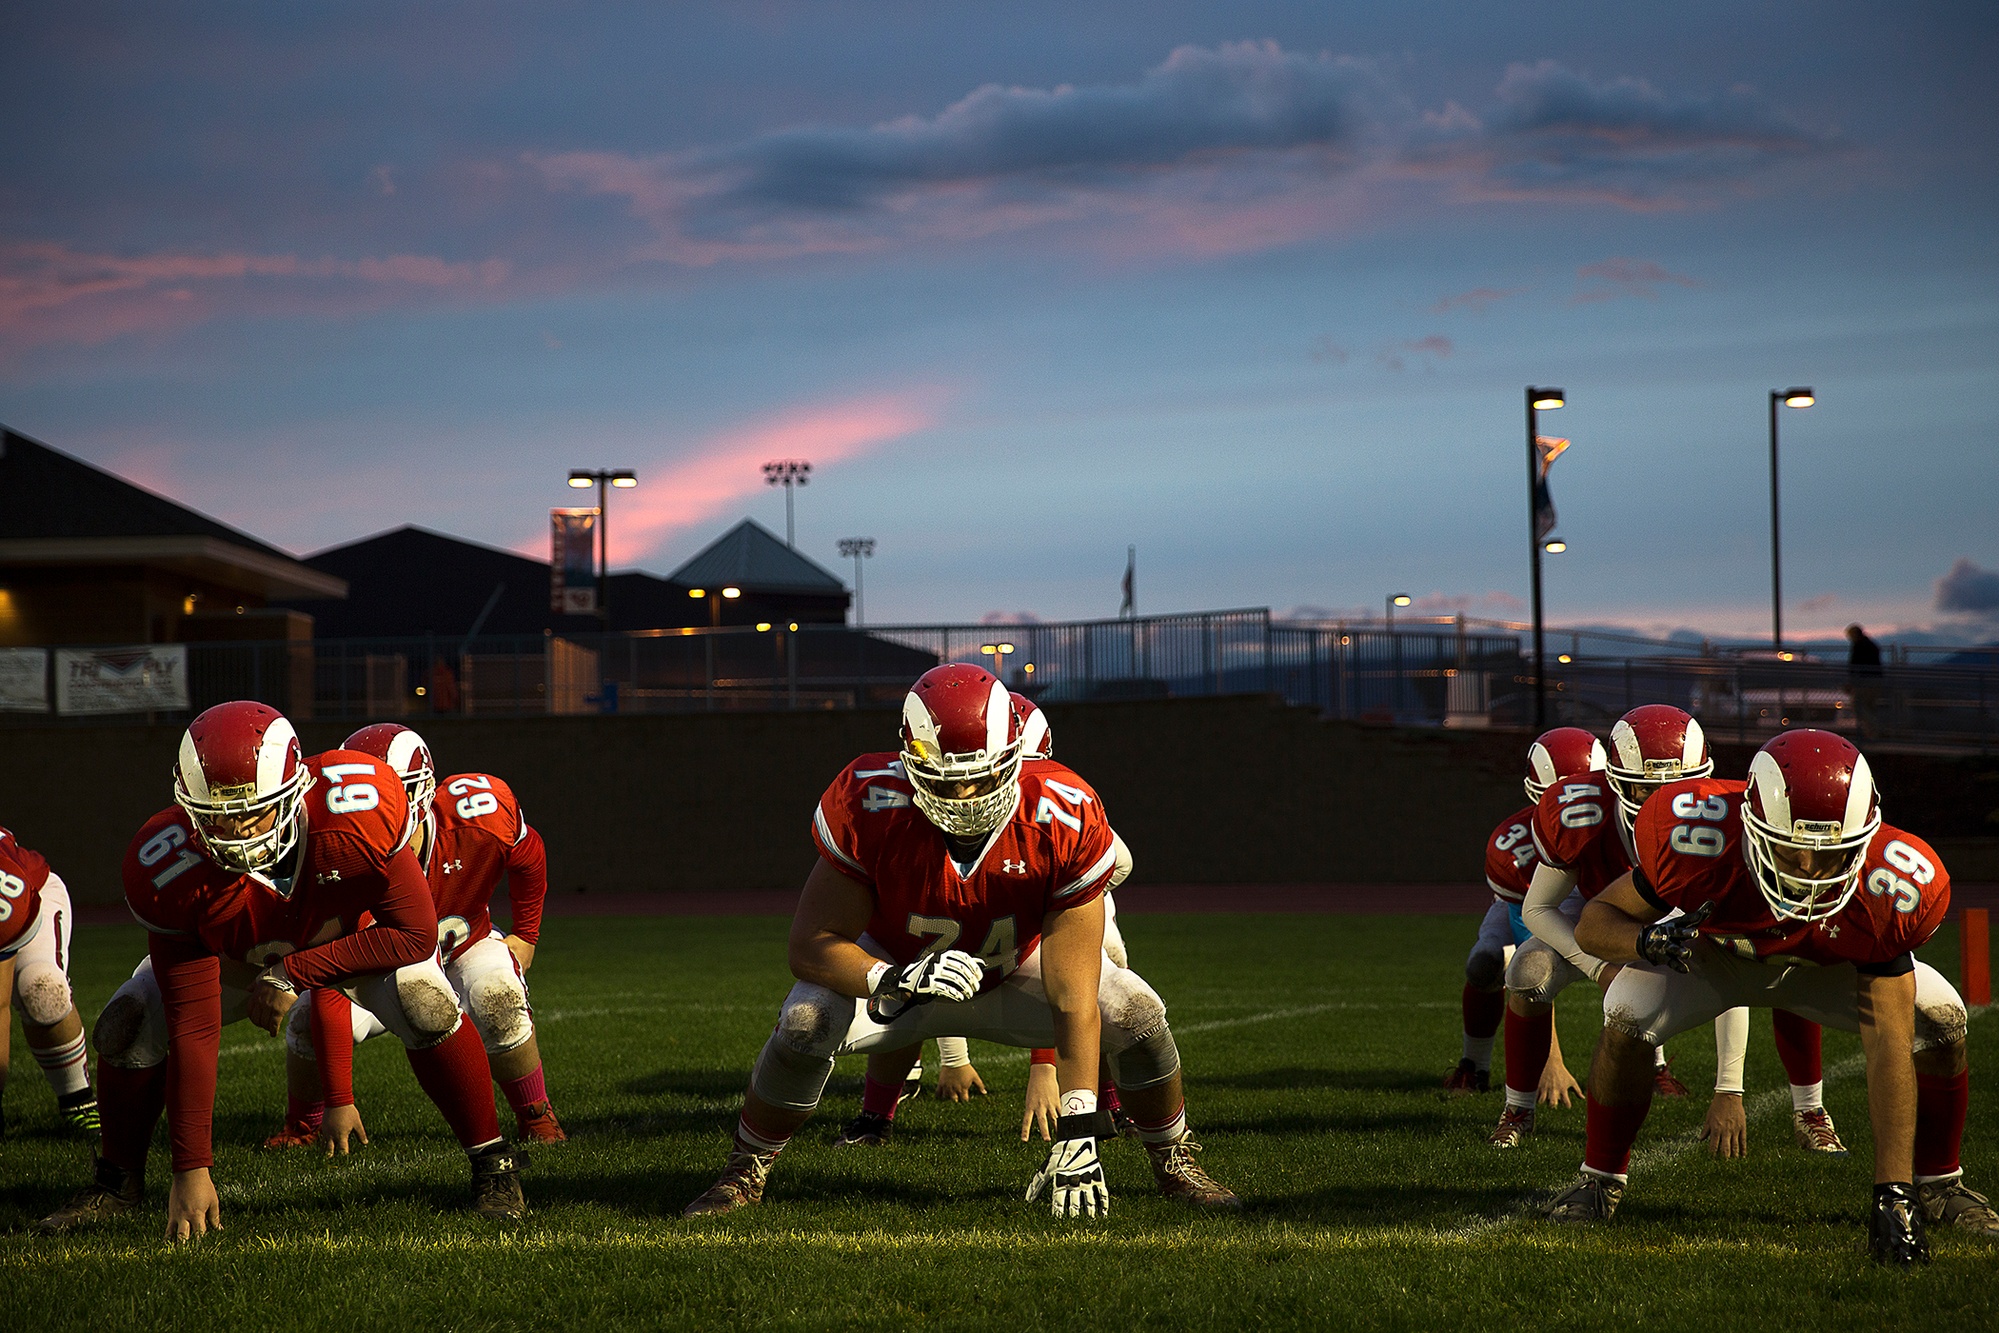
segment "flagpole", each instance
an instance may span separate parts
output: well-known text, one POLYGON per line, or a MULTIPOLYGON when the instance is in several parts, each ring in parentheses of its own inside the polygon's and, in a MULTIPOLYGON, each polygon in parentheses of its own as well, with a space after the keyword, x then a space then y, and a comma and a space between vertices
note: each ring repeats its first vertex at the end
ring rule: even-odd
POLYGON ((1542 553, 1542 535, 1539 528, 1539 504, 1542 480, 1538 447, 1538 410, 1543 404, 1552 409, 1566 405, 1563 390, 1529 386, 1525 390, 1530 550, 1533 632, 1535 723, 1537 731, 1546 728, 1546 698, 1541 557, 1542 553))

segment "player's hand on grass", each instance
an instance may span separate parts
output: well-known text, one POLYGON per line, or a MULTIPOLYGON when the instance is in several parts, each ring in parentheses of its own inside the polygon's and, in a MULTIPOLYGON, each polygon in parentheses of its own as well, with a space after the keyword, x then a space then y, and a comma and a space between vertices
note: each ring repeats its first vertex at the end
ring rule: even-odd
POLYGON ((211 1230, 223 1230, 218 1196, 207 1167, 174 1173, 168 1201, 165 1239, 171 1243, 200 1236, 211 1230))
POLYGON ((937 1095, 940 1100, 954 1102, 968 1102, 975 1096, 985 1096, 987 1091, 975 1067, 969 1063, 959 1066, 943 1066, 940 1070, 937 1082, 937 1095))
POLYGON ((354 1146, 365 1146, 370 1142, 357 1106, 348 1104, 326 1107, 316 1141, 328 1158, 338 1155, 348 1155, 354 1146), (358 1145, 352 1142, 358 1137, 358 1145))
POLYGON ((1715 1092, 1701 1134, 1712 1156, 1723 1158, 1743 1158, 1747 1156, 1747 1126, 1742 1094, 1715 1092))
POLYGON ((1044 1141, 1053 1142, 1055 1121, 1061 1112, 1057 1067, 1052 1064, 1030 1064, 1020 1136, 1023 1142, 1030 1141, 1031 1131, 1038 1128, 1044 1141))
POLYGON ((868 1005, 870 1016, 880 1023, 890 1022, 909 1004, 933 1000, 960 1002, 970 999, 978 993, 984 977, 984 964, 979 958, 959 950, 946 950, 939 953, 927 954, 905 967, 887 966, 876 979, 868 1005))
POLYGON ((1572 1105, 1572 1099, 1582 1097, 1583 1090, 1558 1054, 1552 1053, 1544 1064, 1537 1089, 1537 1101, 1548 1106, 1565 1108, 1572 1105))
POLYGON ((531 966, 535 955, 536 947, 533 943, 528 942, 516 935, 509 934, 504 937, 504 943, 512 956, 520 972, 524 975, 531 966))
POLYGON ((250 985, 247 1002, 247 1014, 253 1024, 273 1036, 281 1036, 287 1014, 298 999, 296 993, 275 981, 268 972, 250 985))
POLYGON ((1699 935, 1699 928, 1711 912, 1714 904, 1704 903, 1694 912, 1656 922, 1640 929, 1635 949, 1646 962, 1685 973, 1690 971, 1693 952, 1699 935))
POLYGON ((1027 1187, 1026 1200, 1032 1203, 1046 1186, 1053 1217, 1105 1217, 1109 1209, 1109 1193, 1098 1151, 1096 1101, 1095 1093, 1080 1090, 1067 1093, 1062 1100, 1062 1115, 1056 1120, 1056 1134, 1047 1160, 1027 1187))

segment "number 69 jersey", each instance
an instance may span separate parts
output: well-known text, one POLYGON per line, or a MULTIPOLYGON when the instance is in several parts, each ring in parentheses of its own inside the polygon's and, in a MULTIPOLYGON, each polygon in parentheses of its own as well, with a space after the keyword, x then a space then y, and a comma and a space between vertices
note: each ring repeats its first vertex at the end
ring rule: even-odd
POLYGON ((1050 760, 1022 767, 1019 799, 1010 817, 995 830, 965 874, 953 862, 943 833, 917 810, 896 752, 863 755, 840 774, 823 795, 813 822, 813 837, 821 854, 843 873, 873 889, 877 903, 867 931, 901 965, 928 953, 953 948, 980 956, 987 966, 985 988, 993 988, 1038 946, 1047 913, 1088 903, 1103 894, 1116 868, 1113 833, 1095 791, 1069 769, 1050 760))
POLYGON ((514 793, 505 782, 488 774, 466 773, 441 781, 430 814, 432 831, 422 852, 439 919, 439 941, 447 963, 492 932, 490 904, 503 875, 507 877, 514 933, 530 944, 536 943, 547 883, 545 847, 539 835, 526 823, 514 793))
POLYGON ((1704 778, 1664 786, 1647 801, 1634 826, 1639 861, 1634 871, 1634 887, 1656 908, 1692 911, 1708 901, 1715 905, 1701 932, 1739 956, 1781 964, 1793 961, 1826 966, 1853 964, 1870 971, 1896 972, 1899 959, 1927 941, 1943 922, 1950 899, 1949 877, 1932 847, 1914 835, 1883 824, 1867 847, 1858 890, 1839 912, 1818 922, 1776 920, 1743 853, 1741 811, 1747 783, 1704 778))

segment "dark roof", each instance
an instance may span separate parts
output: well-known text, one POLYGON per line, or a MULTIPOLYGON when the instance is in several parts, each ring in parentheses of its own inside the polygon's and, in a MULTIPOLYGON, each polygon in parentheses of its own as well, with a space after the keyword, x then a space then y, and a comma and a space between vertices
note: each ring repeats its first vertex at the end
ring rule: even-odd
POLYGON ((667 576, 682 587, 739 587, 747 593, 804 593, 834 596, 845 594, 845 585, 835 576, 791 547, 752 519, 747 517, 667 576))

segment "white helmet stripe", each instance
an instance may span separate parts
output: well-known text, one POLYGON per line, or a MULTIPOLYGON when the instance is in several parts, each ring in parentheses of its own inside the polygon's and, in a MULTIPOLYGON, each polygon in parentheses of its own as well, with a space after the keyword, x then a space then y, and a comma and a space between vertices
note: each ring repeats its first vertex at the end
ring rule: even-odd
POLYGON ((1544 786, 1550 785, 1555 781, 1557 776, 1552 758, 1545 747, 1538 741, 1530 747, 1529 760, 1537 785, 1544 786))
POLYGON ((989 755, 996 755, 1002 752, 1007 744, 1012 711, 1011 698, 1005 686, 995 679, 991 687, 985 710, 987 738, 984 752, 989 755))
POLYGON ((1644 769, 1643 753, 1634 729, 1625 721, 1621 719, 1612 726, 1611 744, 1616 754, 1618 767, 1623 770, 1642 773, 1644 769))
POLYGON ((1752 757, 1749 770, 1749 783, 1760 794, 1762 812, 1765 823, 1789 836, 1794 828, 1786 787, 1779 764, 1774 757, 1762 750, 1752 757))
POLYGON ((1690 768, 1700 764, 1706 748, 1703 731, 1697 719, 1689 718, 1686 726, 1682 760, 1683 766, 1690 768))
POLYGON ((903 720, 911 736, 933 753, 921 757, 931 761, 942 752, 934 720, 916 692, 912 691, 905 696, 903 720))
POLYGON ((402 776, 409 776, 417 767, 417 755, 424 747, 421 737, 413 731, 405 730, 392 737, 386 761, 392 769, 402 776))
POLYGON ((1841 832, 1848 837, 1857 834, 1866 824, 1874 793, 1870 767, 1864 755, 1856 755, 1841 832))
POLYGON ((278 716, 271 724, 260 741, 257 758, 257 789, 260 794, 274 792, 283 786, 285 779, 285 764, 291 744, 296 741, 296 733, 287 719, 278 716))
POLYGON ((191 734, 184 731, 179 751, 178 764, 181 783, 189 798, 199 804, 209 801, 209 792, 199 754, 191 734))

